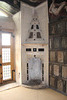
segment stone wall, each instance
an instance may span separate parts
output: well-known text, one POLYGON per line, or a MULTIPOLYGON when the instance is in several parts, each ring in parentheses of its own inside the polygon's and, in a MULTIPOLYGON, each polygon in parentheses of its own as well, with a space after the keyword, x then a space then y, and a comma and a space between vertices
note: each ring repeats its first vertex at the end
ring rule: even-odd
POLYGON ((59 91, 63 93, 67 94, 67 18, 62 18, 64 19, 59 19, 58 21, 58 19, 52 22, 50 22, 49 27, 50 27, 49 32, 49 41, 50 47, 49 45, 50 55, 49 67, 50 65, 49 71, 50 83, 50 87, 59 91))

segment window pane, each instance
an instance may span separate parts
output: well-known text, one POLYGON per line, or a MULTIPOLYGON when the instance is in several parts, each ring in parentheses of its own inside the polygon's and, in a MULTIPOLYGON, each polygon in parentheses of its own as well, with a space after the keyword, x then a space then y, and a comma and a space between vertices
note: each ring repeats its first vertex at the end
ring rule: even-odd
POLYGON ((3 80, 6 80, 11 79, 11 65, 5 65, 7 66, 3 66, 3 80))
POLYGON ((2 45, 7 45, 8 47, 11 43, 11 37, 10 39, 11 35, 12 34, 7 34, 3 33, 2 36, 2 45))
POLYGON ((10 56, 11 58, 10 53, 10 48, 2 48, 2 63, 10 62, 11 61, 10 56))

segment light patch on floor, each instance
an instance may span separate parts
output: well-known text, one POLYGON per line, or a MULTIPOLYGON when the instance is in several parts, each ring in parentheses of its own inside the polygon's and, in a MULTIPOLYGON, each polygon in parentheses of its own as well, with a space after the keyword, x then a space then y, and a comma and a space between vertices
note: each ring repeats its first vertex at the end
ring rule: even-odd
POLYGON ((0 92, 5 90, 13 88, 19 86, 17 83, 10 83, 12 84, 3 85, 5 86, 0 86, 0 92))
POLYGON ((12 88, 12 89, 0 92, 0 100, 67 100, 67 96, 65 96, 53 90, 49 89, 37 89, 39 90, 25 88, 21 86, 21 87, 12 88))

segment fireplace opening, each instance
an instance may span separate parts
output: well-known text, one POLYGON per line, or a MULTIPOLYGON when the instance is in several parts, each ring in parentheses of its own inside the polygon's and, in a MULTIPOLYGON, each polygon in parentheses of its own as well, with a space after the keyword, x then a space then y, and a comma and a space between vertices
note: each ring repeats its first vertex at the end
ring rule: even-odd
POLYGON ((36 55, 34 55, 34 57, 29 59, 29 60, 27 64, 27 82, 24 84, 31 86, 39 85, 43 82, 41 81, 44 81, 44 65, 41 60, 40 58, 36 57, 36 55))
POLYGON ((36 80, 38 79, 34 80, 31 80, 26 84, 31 86, 40 85, 41 84, 41 80, 36 80))

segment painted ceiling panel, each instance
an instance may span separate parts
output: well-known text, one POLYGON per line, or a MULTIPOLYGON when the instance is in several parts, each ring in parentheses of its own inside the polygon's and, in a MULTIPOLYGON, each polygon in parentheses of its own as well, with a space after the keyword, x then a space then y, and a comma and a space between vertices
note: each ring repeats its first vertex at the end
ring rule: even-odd
POLYGON ((47 0, 20 0, 22 1, 29 4, 29 5, 34 6, 34 7, 39 5, 39 4, 44 2, 45 1, 47 0))
MULTIPOLYGON (((2 8, 8 9, 12 14, 14 14, 20 10, 20 1, 24 2, 24 3, 26 3, 34 7, 38 6, 40 4, 46 1, 46 0, 0 0, 0 2, 4 2, 4 3, 0 3, 0 8, 2 7, 2 8), (11 6, 9 7, 9 6, 11 6), (5 4, 4 4, 5 3, 5 4), (8 9, 9 8, 9 9, 8 9)), ((67 0, 55 0, 56 3, 61 3, 62 1, 66 1, 67 2, 67 0)), ((50 5, 52 3, 52 0, 47 0, 48 1, 48 7, 50 7, 50 5)))
POLYGON ((9 13, 14 14, 18 12, 19 10, 19 6, 18 8, 11 5, 5 2, 0 1, 0 9, 1 9, 9 13))

